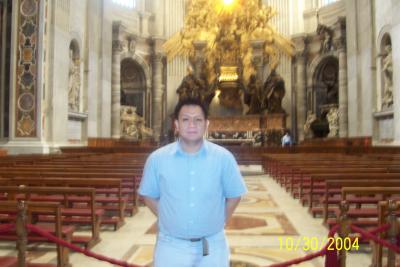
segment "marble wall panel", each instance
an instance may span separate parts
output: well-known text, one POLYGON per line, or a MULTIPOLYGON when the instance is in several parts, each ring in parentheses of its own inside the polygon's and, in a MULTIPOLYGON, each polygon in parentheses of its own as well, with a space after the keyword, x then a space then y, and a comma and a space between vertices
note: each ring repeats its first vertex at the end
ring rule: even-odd
POLYGON ((16 74, 17 76, 15 98, 16 104, 15 108, 16 118, 15 125, 14 123, 16 137, 37 137, 37 128, 38 124, 37 117, 37 107, 38 82, 37 84, 38 72, 38 48, 39 34, 40 0, 24 0, 19 3, 18 9, 21 11, 18 18, 18 26, 17 57, 16 74))

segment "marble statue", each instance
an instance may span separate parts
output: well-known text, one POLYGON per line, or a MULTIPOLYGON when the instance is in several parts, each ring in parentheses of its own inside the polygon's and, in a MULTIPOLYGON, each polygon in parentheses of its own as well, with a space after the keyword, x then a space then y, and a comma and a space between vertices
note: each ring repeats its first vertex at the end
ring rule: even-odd
POLYGON ((122 136, 134 139, 135 140, 141 140, 150 138, 154 135, 152 129, 145 127, 144 123, 144 119, 136 113, 136 107, 132 106, 121 106, 121 130, 122 136))
POLYGON ((339 135, 339 115, 338 108, 334 107, 332 108, 331 108, 327 114, 326 118, 327 118, 329 125, 329 132, 328 137, 338 137, 339 135))
POLYGON ((283 78, 273 69, 264 84, 263 90, 261 94, 262 95, 261 100, 261 109, 267 109, 268 113, 286 113, 282 107, 282 100, 285 94, 285 86, 283 78))
POLYGON ((317 28, 317 34, 320 36, 321 40, 320 53, 326 53, 332 50, 332 48, 333 30, 325 25, 319 24, 317 28))
POLYGON ((311 125, 312 123, 317 120, 316 114, 311 112, 312 111, 308 111, 306 121, 303 127, 305 137, 310 138, 314 136, 312 136, 311 125))
POLYGON ((214 86, 209 86, 204 72, 200 73, 200 78, 197 78, 194 74, 192 66, 187 66, 187 75, 183 78, 181 83, 175 92, 179 95, 179 100, 186 98, 198 98, 204 103, 206 107, 208 107, 212 99, 215 95, 215 90, 214 86))
POLYGON ((193 68, 189 65, 187 68, 187 74, 183 79, 180 85, 176 91, 179 96, 179 100, 181 100, 188 97, 193 98, 199 98, 200 96, 200 91, 204 89, 200 87, 203 85, 200 80, 196 78, 193 72, 193 68))
POLYGON ((79 110, 79 105, 80 89, 81 83, 80 78, 80 74, 79 59, 74 59, 73 55, 73 51, 74 50, 70 49, 69 60, 69 74, 68 95, 68 102, 69 110, 72 111, 78 112, 79 110))
POLYGON ((385 48, 385 52, 382 59, 382 63, 383 83, 384 87, 382 101, 382 108, 388 108, 392 106, 393 104, 393 67, 392 54, 392 50, 391 45, 386 45, 385 48))
POLYGON ((250 78, 246 94, 245 95, 245 102, 249 107, 249 111, 248 109, 247 114, 260 114, 261 110, 261 98, 260 91, 261 87, 255 75, 254 74, 250 76, 250 78))

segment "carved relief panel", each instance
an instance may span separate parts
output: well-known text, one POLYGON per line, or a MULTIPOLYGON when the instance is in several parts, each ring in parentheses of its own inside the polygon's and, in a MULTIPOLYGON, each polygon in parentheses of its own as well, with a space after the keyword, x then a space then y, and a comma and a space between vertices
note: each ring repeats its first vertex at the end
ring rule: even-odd
POLYGON ((70 45, 69 52, 69 71, 68 75, 69 79, 68 90, 68 107, 69 111, 76 112, 80 112, 81 78, 80 57, 79 48, 77 42, 72 41, 70 45))

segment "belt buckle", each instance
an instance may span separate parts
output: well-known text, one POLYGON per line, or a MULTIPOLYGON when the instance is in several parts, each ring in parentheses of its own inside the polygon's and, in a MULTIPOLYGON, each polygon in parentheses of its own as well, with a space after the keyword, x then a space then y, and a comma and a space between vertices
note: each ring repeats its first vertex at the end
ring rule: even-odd
POLYGON ((198 242, 202 240, 201 238, 190 238, 189 241, 194 242, 198 242))

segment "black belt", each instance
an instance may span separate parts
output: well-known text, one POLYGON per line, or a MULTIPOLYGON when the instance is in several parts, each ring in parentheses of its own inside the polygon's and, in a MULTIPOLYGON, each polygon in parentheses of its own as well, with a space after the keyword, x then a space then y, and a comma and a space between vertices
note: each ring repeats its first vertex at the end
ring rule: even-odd
POLYGON ((204 237, 202 238, 195 238, 185 239, 188 240, 191 242, 197 242, 202 241, 203 255, 204 256, 210 255, 209 254, 209 248, 207 239, 204 237))

